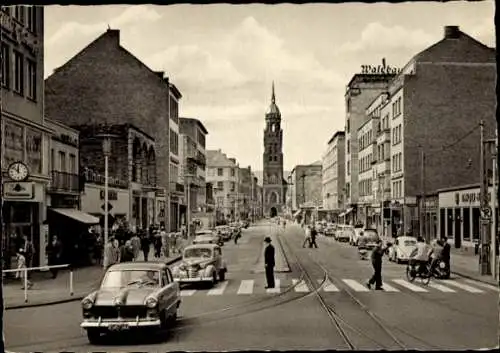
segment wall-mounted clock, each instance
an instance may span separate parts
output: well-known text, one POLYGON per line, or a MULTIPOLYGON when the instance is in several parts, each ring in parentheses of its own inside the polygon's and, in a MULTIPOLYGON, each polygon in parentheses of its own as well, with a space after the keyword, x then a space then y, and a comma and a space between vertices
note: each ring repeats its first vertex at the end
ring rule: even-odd
POLYGON ((23 181, 27 179, 29 175, 28 167, 22 162, 18 161, 11 164, 8 169, 8 174, 11 179, 19 182, 23 181))

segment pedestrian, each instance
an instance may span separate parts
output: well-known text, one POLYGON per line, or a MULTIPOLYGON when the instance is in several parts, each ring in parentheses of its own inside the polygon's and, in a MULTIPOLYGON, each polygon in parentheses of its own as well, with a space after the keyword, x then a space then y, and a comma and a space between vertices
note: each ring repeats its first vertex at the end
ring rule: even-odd
POLYGON ((27 280, 28 276, 26 269, 26 261, 25 252, 22 248, 18 250, 17 255, 17 267, 18 271, 16 273, 16 278, 20 278, 22 282, 22 285, 21 289, 25 289, 24 285, 26 280, 28 289, 32 288, 32 284, 28 279, 27 280))
POLYGON ((444 245, 441 239, 438 239, 434 241, 432 245, 431 260, 430 272, 433 273, 434 270, 439 263, 441 259, 443 251, 443 245, 444 245))
POLYGON ((441 257, 445 264, 449 274, 450 271, 451 249, 451 247, 447 240, 447 238, 443 236, 441 239, 443 246, 441 257))
POLYGON ((94 233, 93 233, 95 245, 94 246, 94 259, 96 263, 96 264, 100 265, 102 260, 103 248, 103 240, 102 235, 94 233))
POLYGON ((167 234, 166 232, 162 232, 164 233, 159 237, 160 241, 160 256, 165 256, 163 257, 168 258, 170 255, 170 246, 172 234, 167 234))
MULTIPOLYGON (((26 260, 26 266, 27 268, 31 268, 33 264, 33 260, 35 252, 35 250, 33 244, 31 240, 28 236, 24 235, 24 244, 23 248, 26 260)), ((30 278, 30 274, 28 271, 28 278, 30 278)))
POLYGON ((133 233, 133 234, 130 240, 132 245, 134 256, 134 261, 137 261, 141 247, 141 242, 137 234, 138 233, 133 233))
POLYGON ((427 264, 429 263, 429 256, 431 249, 429 245, 427 244, 422 236, 418 236, 417 239, 417 244, 415 249, 410 255, 410 264, 412 268, 417 274, 421 274, 425 273, 427 264))
MULTIPOLYGON (((60 260, 62 252, 62 247, 61 243, 56 235, 54 235, 51 242, 47 245, 46 250, 46 251, 48 255, 48 265, 51 266, 55 266, 60 264, 60 260)), ((50 270, 52 274, 52 278, 54 279, 57 277, 58 273, 58 269, 56 268, 51 268, 50 270)))
POLYGON ((305 229, 305 238, 303 243, 302 246, 304 249, 306 246, 307 243, 310 247, 311 235, 311 231, 310 226, 306 226, 305 229))
POLYGON ((310 232, 310 237, 309 248, 312 248, 314 246, 316 248, 318 248, 318 246, 316 242, 317 232, 316 228, 313 226, 310 232))
POLYGON ((150 251, 151 245, 149 236, 145 233, 144 232, 141 236, 141 240, 140 244, 144 257, 144 261, 148 262, 148 256, 150 251))
POLYGON ((265 269, 267 285, 266 288, 274 288, 275 286, 274 272, 275 262, 275 251, 274 247, 271 243, 271 239, 268 235, 264 241, 268 244, 265 249, 264 255, 265 265, 265 269))
POLYGON ((178 239, 177 238, 177 234, 174 232, 173 232, 169 234, 170 245, 172 253, 176 253, 177 249, 177 243, 178 239))
POLYGON ((374 272, 373 276, 370 279, 367 284, 367 286, 370 290, 373 284, 375 284, 375 290, 383 290, 382 283, 382 262, 383 256, 385 252, 392 244, 388 244, 387 248, 382 246, 382 242, 379 238, 376 243, 377 243, 376 247, 372 250, 371 259, 374 272))
POLYGON ((134 249, 131 240, 127 240, 120 250, 120 262, 129 262, 133 261, 134 257, 134 249))

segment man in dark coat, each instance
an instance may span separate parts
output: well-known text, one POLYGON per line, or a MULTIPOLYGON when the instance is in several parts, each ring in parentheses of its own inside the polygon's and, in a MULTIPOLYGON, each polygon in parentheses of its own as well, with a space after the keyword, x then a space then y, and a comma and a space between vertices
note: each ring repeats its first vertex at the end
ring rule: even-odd
POLYGON ((371 285, 375 284, 375 290, 383 290, 382 283, 382 262, 383 256, 389 246, 385 247, 382 246, 382 242, 380 239, 377 241, 377 245, 372 251, 371 258, 374 271, 373 275, 367 284, 367 287, 371 289, 371 285))
POLYGON ((311 236, 309 244, 309 248, 313 248, 312 247, 318 248, 318 246, 316 242, 317 232, 316 228, 313 226, 311 230, 311 236))
POLYGON ((266 288, 274 288, 275 286, 274 274, 275 260, 275 251, 274 247, 271 243, 271 238, 266 236, 265 241, 268 245, 265 249, 264 255, 265 265, 265 269, 267 285, 266 288))
MULTIPOLYGON (((62 245, 57 236, 55 235, 54 235, 51 242, 47 245, 46 250, 46 251, 48 255, 48 264, 49 266, 60 265, 60 261, 62 252, 62 245)), ((52 278, 56 278, 58 273, 58 269, 56 268, 51 268, 50 270, 52 274, 52 278)))
POLYGON ((448 242, 446 237, 442 237, 441 240, 443 244, 443 248, 441 256, 442 260, 445 262, 448 272, 450 269, 450 265, 451 251, 451 247, 449 243, 448 242))

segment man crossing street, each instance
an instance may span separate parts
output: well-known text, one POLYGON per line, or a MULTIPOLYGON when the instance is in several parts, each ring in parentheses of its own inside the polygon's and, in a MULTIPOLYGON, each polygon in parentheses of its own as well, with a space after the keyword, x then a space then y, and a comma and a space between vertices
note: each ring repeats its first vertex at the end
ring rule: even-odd
POLYGON ((370 289, 373 284, 375 284, 375 290, 383 290, 382 283, 382 262, 383 256, 385 252, 391 245, 389 243, 387 247, 382 247, 382 242, 379 238, 377 241, 377 245, 372 251, 371 258, 374 271, 373 275, 368 282, 366 286, 370 289))
POLYGON ((274 247, 271 243, 271 239, 270 237, 266 237, 264 241, 268 244, 266 248, 264 253, 265 267, 266 278, 267 284, 266 289, 269 288, 274 288, 275 286, 274 274, 275 258, 275 251, 274 247))

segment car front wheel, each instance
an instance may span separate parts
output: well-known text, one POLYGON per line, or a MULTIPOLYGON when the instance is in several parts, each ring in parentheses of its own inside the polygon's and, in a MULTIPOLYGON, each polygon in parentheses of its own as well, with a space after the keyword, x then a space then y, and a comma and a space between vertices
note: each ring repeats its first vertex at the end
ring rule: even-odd
POLYGON ((225 269, 221 269, 219 272, 219 280, 221 281, 225 281, 225 269))

